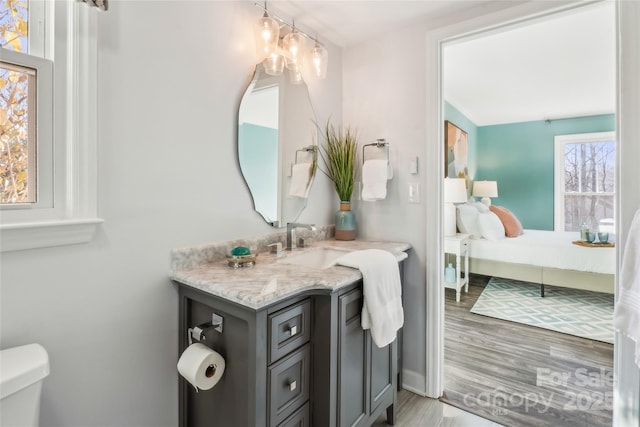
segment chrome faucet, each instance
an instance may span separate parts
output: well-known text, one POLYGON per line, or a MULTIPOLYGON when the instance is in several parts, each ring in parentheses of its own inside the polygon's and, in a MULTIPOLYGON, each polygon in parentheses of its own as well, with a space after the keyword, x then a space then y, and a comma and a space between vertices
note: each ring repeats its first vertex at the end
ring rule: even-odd
POLYGON ((289 223, 287 223, 286 246, 286 250, 294 250, 298 247, 296 245, 296 241, 295 228, 304 228, 312 231, 312 232, 317 230, 313 224, 289 223))

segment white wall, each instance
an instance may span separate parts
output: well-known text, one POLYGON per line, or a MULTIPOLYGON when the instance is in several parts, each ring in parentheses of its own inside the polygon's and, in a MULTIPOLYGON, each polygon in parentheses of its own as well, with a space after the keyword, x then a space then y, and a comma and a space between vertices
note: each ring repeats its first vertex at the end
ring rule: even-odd
MULTIPOLYGON (((252 202, 238 169, 235 140, 238 103, 244 91, 254 52, 252 24, 262 13, 252 2, 112 1, 108 12, 99 14, 99 215, 106 221, 90 244, 1 254, 1 349, 38 341, 50 352, 51 374, 44 383, 41 417, 43 426, 176 426, 178 421, 178 380, 175 366, 178 358, 178 303, 176 287, 167 279, 170 248, 258 235, 274 232, 252 208, 252 202)), ((329 79, 311 85, 311 95, 319 122, 341 114, 341 50, 329 45, 329 79)), ((312 190, 310 206, 299 220, 321 224, 330 223, 335 206, 329 204, 334 192, 321 176, 312 190)))
MULTIPOLYGON (((441 126, 432 104, 437 104, 439 93, 433 83, 438 77, 437 51, 427 53, 433 41, 463 34, 573 3, 565 1, 481 5, 456 16, 434 22, 426 22, 401 30, 392 30, 384 36, 344 50, 344 121, 358 128, 364 141, 385 136, 397 150, 396 178, 388 184, 390 191, 387 200, 373 203, 361 202, 356 204, 359 234, 364 237, 404 240, 410 242, 414 249, 408 261, 404 299, 406 312, 404 355, 404 386, 422 394, 438 395, 442 390, 428 375, 437 375, 438 361, 429 361, 424 349, 428 346, 437 347, 437 343, 427 343, 430 332, 426 327, 426 312, 433 303, 427 300, 427 294, 440 285, 435 281, 427 283, 425 273, 436 254, 428 252, 437 236, 433 227, 439 206, 437 193, 425 194, 425 188, 437 188, 440 174, 436 167, 426 168, 424 164, 439 165, 424 157, 438 151, 427 143, 440 143, 434 130, 427 125, 441 126), (414 180, 421 184, 420 205, 408 204, 407 183, 414 180), (420 172, 418 177, 408 174, 408 161, 415 156, 420 156, 420 172)), ((629 359, 630 345, 626 344, 617 360, 625 362, 620 372, 624 382, 625 401, 619 404, 628 420, 638 421, 638 374, 629 359)), ((637 183, 640 177, 635 154, 626 160, 625 178, 620 187, 627 222, 638 207, 637 183)), ((624 93, 635 93, 638 86, 637 59, 627 51, 638 45, 637 30, 628 28, 621 37, 627 49, 626 82, 624 93)), ((629 96, 622 117, 628 117, 627 130, 637 122, 630 117, 638 117, 638 107, 634 97, 629 96)), ((638 13, 632 1, 622 1, 629 27, 638 13)), ((630 144, 637 144, 637 133, 633 129, 623 144, 629 144, 623 151, 637 154, 637 149, 630 144)), ((628 224, 622 224, 622 233, 628 232, 628 224)))
POLYGON ((429 263, 427 245, 428 206, 440 206, 437 194, 427 192, 429 187, 440 185, 439 172, 426 166, 433 161, 426 156, 434 149, 428 149, 428 113, 427 100, 439 95, 427 90, 427 79, 433 64, 427 64, 427 34, 434 29, 477 16, 488 14, 518 4, 497 2, 491 5, 480 4, 454 16, 442 17, 435 21, 427 21, 402 29, 390 29, 389 33, 359 45, 345 48, 343 61, 344 111, 344 122, 358 128, 361 141, 366 142, 383 137, 392 145, 395 175, 388 184, 388 195, 385 201, 355 203, 358 225, 358 234, 362 237, 404 241, 411 243, 413 249, 405 267, 404 303, 405 307, 404 376, 403 380, 405 388, 425 395, 426 359, 426 302, 427 294, 426 271, 429 263), (419 184, 419 204, 408 203, 409 185, 412 181, 419 184), (419 159, 419 174, 409 174, 409 162, 416 157, 419 159))
MULTIPOLYGON (((426 172, 424 168, 425 152, 425 105, 426 101, 424 52, 420 53, 421 43, 424 44, 425 33, 422 28, 413 28, 351 48, 344 49, 344 123, 356 127, 361 143, 367 143, 379 138, 386 138, 390 145, 395 177, 387 183, 387 197, 384 201, 372 202, 354 201, 359 237, 411 242, 413 249, 405 265, 404 304, 405 309, 404 344, 404 369, 424 375, 425 275, 425 204, 429 202, 429 195, 424 193, 426 172), (408 185, 410 181, 418 182, 421 190, 419 204, 408 203, 408 185), (419 175, 409 175, 409 160, 419 157, 419 175)), ((412 382, 411 373, 407 374, 403 382, 412 382)))

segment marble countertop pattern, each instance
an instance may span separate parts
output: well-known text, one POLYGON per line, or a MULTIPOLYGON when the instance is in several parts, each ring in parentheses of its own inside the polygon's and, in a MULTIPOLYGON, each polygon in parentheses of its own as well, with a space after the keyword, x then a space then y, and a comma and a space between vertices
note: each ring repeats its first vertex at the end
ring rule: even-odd
MULTIPOLYGON (((314 241, 312 246, 291 251, 284 250, 280 256, 267 252, 259 252, 255 266, 234 269, 228 266, 225 255, 229 253, 229 242, 223 242, 219 244, 173 250, 172 257, 170 279, 235 303, 257 310, 297 294, 310 290, 321 290, 329 293, 363 278, 359 270, 341 266, 335 266, 323 269, 308 267, 280 262, 288 256, 322 247, 327 247, 351 251, 355 250, 374 249, 386 250, 394 254, 399 262, 409 257, 406 252, 411 246, 406 243, 359 240, 349 241, 339 241, 332 239, 314 241)), ((263 247, 250 241, 242 241, 247 246, 263 247)))

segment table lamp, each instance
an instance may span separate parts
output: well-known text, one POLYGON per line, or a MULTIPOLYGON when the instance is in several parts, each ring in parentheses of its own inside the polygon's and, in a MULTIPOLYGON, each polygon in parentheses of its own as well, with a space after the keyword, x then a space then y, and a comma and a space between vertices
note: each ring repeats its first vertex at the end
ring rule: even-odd
POLYGON ((452 236, 456 234, 456 210, 455 203, 463 203, 467 201, 466 179, 462 178, 444 178, 444 236, 452 236))
POLYGON ((482 197, 481 202, 487 206, 491 206, 491 197, 498 197, 497 182, 495 181, 475 181, 473 187, 473 191, 472 196, 477 197, 482 197))

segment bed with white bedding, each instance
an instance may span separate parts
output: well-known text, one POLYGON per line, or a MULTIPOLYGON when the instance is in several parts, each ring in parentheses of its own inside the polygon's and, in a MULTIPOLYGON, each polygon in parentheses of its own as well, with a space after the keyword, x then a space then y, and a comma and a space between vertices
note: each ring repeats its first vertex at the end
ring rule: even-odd
POLYGON ((601 292, 614 293, 615 247, 585 247, 573 244, 572 241, 578 240, 578 234, 574 232, 561 232, 534 230, 524 230, 524 234, 517 237, 509 237, 498 240, 489 240, 482 238, 470 237, 469 243, 470 273, 508 278, 546 285, 553 285, 601 292))

